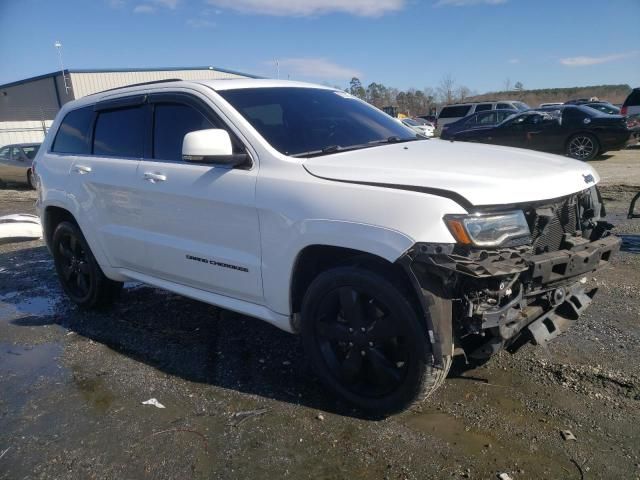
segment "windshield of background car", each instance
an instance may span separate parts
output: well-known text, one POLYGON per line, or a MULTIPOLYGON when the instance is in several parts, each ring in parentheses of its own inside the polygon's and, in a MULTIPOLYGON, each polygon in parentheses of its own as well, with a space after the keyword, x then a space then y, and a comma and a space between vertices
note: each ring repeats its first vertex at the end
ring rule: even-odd
POLYGON ((517 109, 521 111, 528 110, 530 109, 529 105, 523 102, 513 102, 513 106, 517 109))
POLYGON ((407 127, 380 110, 367 104, 344 92, 326 89, 291 87, 274 87, 222 90, 217 92, 239 112, 276 150, 286 155, 293 155, 322 150, 334 146, 345 148, 377 142, 383 142, 392 137, 400 141, 416 139, 416 134, 407 127))
POLYGON ((404 119, 403 122, 405 125, 412 126, 419 126, 420 124, 414 120, 410 119, 404 119))

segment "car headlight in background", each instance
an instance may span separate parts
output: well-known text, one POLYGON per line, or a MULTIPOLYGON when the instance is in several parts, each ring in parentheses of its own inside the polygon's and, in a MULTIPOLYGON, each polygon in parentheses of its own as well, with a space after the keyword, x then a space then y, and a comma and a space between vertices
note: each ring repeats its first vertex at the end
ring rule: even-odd
POLYGON ((447 215, 444 218, 445 223, 458 243, 486 247, 495 247, 503 244, 510 240, 530 236, 530 230, 523 212, 520 210, 511 212, 496 214, 447 215))

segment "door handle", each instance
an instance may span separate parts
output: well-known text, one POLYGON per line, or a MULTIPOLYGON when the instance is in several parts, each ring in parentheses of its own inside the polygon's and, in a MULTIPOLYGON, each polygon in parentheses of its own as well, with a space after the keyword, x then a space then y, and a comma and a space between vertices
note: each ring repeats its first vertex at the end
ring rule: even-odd
POLYGON ((145 172, 144 175, 144 179, 152 183, 162 182, 166 181, 166 175, 158 173, 149 172, 145 172))
POLYGON ((91 172, 92 170, 92 168, 88 166, 80 165, 75 165, 74 167, 74 171, 79 174, 86 174, 91 172))

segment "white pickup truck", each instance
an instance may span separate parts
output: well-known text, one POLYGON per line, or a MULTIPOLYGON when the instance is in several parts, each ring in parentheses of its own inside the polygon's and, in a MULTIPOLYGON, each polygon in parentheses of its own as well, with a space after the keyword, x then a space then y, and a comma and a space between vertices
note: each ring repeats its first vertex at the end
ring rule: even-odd
POLYGON ((295 82, 253 79, 243 80, 153 82, 100 93, 63 105, 33 165, 38 185, 38 211, 62 286, 71 300, 84 309, 104 306, 114 299, 124 281, 135 280, 270 322, 283 330, 300 334, 316 374, 332 391, 364 410, 384 414, 399 412, 433 392, 446 377, 454 352, 483 360, 504 347, 514 351, 525 342, 543 344, 568 328, 590 303, 595 291, 585 291, 585 276, 608 263, 620 244, 602 217, 605 211, 596 187, 599 175, 587 164, 559 156, 509 148, 425 139, 375 108, 337 89, 295 82))

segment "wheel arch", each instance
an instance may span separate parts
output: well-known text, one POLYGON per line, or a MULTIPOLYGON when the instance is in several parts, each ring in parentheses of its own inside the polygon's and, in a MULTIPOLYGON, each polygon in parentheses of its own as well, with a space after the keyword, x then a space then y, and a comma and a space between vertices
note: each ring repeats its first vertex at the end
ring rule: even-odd
POLYGON ((294 262, 291 274, 289 288, 290 311, 294 319, 292 326, 296 332, 300 327, 295 320, 300 312, 303 298, 310 285, 319 274, 336 267, 349 265, 363 268, 387 277, 407 295, 422 316, 422 307, 405 269, 400 265, 374 253, 346 247, 323 244, 314 244, 307 246, 299 252, 294 262))

